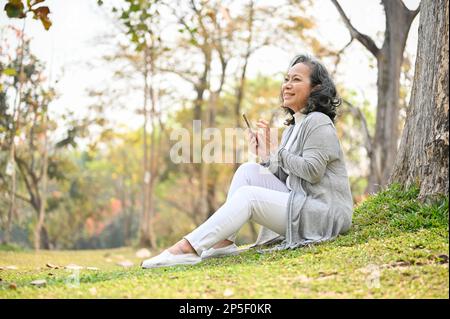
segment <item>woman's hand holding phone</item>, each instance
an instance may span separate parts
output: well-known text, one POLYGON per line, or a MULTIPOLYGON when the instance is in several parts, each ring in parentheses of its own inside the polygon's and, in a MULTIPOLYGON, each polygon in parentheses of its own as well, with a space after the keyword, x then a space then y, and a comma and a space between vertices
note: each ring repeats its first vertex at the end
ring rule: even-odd
POLYGON ((257 134, 252 128, 250 123, 247 118, 245 114, 242 114, 244 120, 248 129, 248 136, 250 148, 250 150, 253 154, 258 155, 258 139, 257 134))
POLYGON ((270 128, 269 124, 270 123, 265 120, 261 119, 259 119, 257 123, 257 127, 261 128, 262 130, 257 132, 258 146, 258 154, 264 162, 265 161, 270 157, 270 152, 272 148, 272 146, 270 138, 270 128))
POLYGON ((251 152, 258 156, 260 156, 263 161, 265 161, 269 158, 271 149, 272 147, 270 139, 270 130, 269 123, 261 118, 257 123, 257 127, 262 128, 262 131, 254 131, 244 113, 243 117, 249 130, 248 134, 250 149, 251 152))
POLYGON ((248 132, 248 138, 249 142, 250 150, 253 154, 258 155, 258 138, 256 133, 249 129, 248 132))

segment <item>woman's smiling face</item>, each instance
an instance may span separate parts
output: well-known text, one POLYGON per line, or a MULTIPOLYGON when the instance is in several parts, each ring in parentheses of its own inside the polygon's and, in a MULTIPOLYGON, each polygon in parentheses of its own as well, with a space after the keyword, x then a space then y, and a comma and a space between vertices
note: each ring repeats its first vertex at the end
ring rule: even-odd
POLYGON ((311 70, 309 66, 303 63, 298 63, 291 67, 284 81, 282 86, 282 90, 283 106, 289 108, 295 112, 300 110, 305 107, 311 91, 311 87, 310 78, 311 70))

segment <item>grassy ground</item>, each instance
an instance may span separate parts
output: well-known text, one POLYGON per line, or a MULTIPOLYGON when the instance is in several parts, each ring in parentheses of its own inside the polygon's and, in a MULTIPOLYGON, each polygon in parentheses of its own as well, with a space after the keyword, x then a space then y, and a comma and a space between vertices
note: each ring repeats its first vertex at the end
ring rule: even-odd
POLYGON ((145 270, 139 268, 140 259, 135 256, 135 251, 130 248, 89 251, 46 251, 40 252, 0 251, 0 298, 445 298, 449 298, 448 241, 448 198, 434 204, 422 205, 416 200, 417 190, 413 189, 405 192, 395 186, 368 199, 356 208, 352 230, 335 241, 301 249, 263 254, 251 250, 236 256, 209 260, 193 266, 183 266, 145 270), (71 264, 98 268, 75 270, 49 268, 71 264), (125 268, 116 263, 126 260, 133 262, 134 266, 125 268), (46 279, 46 286, 36 287, 30 282, 46 279))

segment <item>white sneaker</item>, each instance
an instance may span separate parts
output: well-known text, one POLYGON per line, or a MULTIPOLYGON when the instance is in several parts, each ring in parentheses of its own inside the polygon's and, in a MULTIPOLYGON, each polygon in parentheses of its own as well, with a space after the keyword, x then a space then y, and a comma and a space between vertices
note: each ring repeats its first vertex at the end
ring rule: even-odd
POLYGON ((168 250, 164 250, 162 253, 152 258, 143 261, 141 265, 142 268, 153 268, 169 266, 181 265, 185 264, 188 265, 193 265, 199 263, 202 259, 197 255, 193 253, 183 254, 171 254, 168 250))
POLYGON ((204 259, 219 257, 221 257, 229 255, 235 255, 239 253, 239 249, 233 242, 233 244, 220 248, 214 249, 216 248, 211 248, 206 250, 201 254, 201 258, 204 259))

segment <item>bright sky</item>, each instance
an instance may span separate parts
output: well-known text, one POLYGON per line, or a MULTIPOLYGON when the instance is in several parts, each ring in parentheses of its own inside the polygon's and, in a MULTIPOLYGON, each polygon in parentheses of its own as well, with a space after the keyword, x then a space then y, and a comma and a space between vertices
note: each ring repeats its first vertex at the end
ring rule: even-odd
MULTIPOLYGON (((92 100, 87 97, 87 88, 102 87, 104 80, 111 76, 111 71, 103 67, 97 67, 89 62, 109 53, 107 46, 96 44, 102 36, 115 30, 113 26, 104 16, 94 0, 74 0, 70 1, 48 0, 44 2, 50 7, 53 24, 49 31, 45 31, 39 21, 27 19, 26 34, 32 38, 31 51, 49 66, 48 72, 53 82, 57 80, 56 89, 61 96, 50 105, 53 111, 69 108, 78 112, 83 112, 92 100)), ((361 98, 368 98, 374 106, 376 102, 376 69, 368 66, 370 54, 355 40, 343 57, 336 81, 343 83, 349 88, 356 90, 361 98)), ((341 0, 340 3, 354 25, 358 30, 370 36, 381 46, 382 33, 384 29, 384 13, 379 0, 341 0)), ((349 33, 342 22, 336 9, 329 0, 315 0, 313 13, 317 19, 318 33, 322 42, 336 48, 341 48, 349 41, 349 33)), ((287 52, 279 48, 265 48, 255 53, 249 64, 248 75, 253 77, 256 73, 273 74, 285 71, 290 60, 297 52, 287 52)), ((411 27, 406 50, 415 58, 417 43, 418 17, 411 27)), ((131 112, 112 115, 116 120, 135 127, 141 123, 141 119, 131 112)), ((0 15, 0 25, 11 24, 21 28, 22 20, 8 19, 2 8, 0 15)), ((419 0, 404 1, 408 8, 414 9, 418 6, 419 0)), ((137 97, 131 104, 140 104, 140 97, 137 97)), ((305 51, 298 47, 299 52, 305 51)), ((133 110, 136 105, 130 106, 133 110)))

